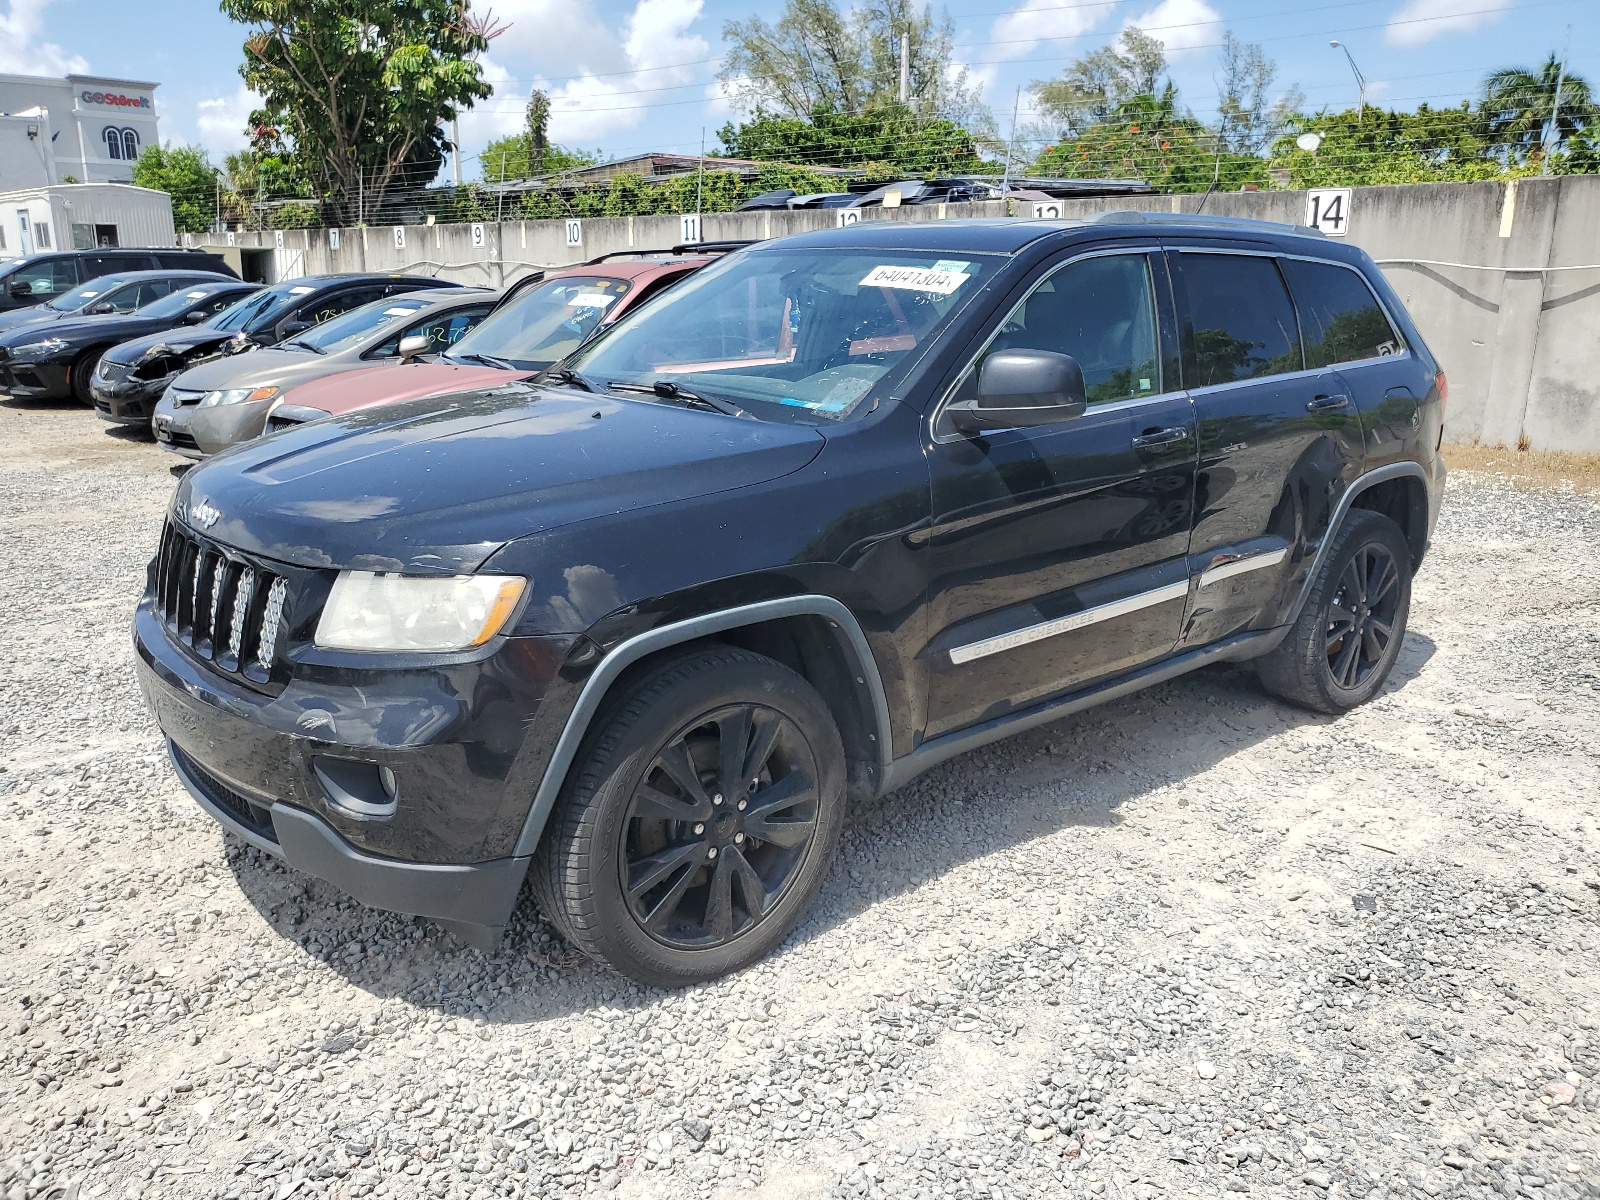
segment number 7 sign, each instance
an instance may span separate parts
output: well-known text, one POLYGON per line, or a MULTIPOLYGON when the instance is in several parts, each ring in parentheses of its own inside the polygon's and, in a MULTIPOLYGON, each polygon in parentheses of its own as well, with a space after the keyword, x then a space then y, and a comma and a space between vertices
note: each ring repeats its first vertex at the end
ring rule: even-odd
POLYGON ((1353 189, 1314 189, 1307 192, 1306 225, 1318 229, 1328 236, 1343 236, 1347 234, 1350 220, 1353 189))

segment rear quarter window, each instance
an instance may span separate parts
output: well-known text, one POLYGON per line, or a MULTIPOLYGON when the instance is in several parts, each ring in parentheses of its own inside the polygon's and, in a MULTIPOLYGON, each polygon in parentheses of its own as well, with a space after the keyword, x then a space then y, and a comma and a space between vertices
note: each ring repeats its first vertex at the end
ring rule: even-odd
POLYGON ((1397 354, 1405 344, 1390 323, 1368 284, 1356 270, 1330 264, 1288 259, 1281 262, 1298 308, 1303 332, 1306 367, 1316 368, 1397 354))

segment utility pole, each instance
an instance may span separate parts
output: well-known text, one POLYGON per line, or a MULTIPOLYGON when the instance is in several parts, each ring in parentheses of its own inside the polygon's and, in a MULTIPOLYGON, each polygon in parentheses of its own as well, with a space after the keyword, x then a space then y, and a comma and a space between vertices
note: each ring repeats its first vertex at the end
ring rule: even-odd
POLYGON ((909 103, 910 64, 910 31, 909 26, 902 33, 900 44, 900 56, 898 98, 900 103, 904 105, 909 103))
POLYGON ((1009 191, 1009 177, 1014 153, 1015 141, 1020 105, 1020 99, 1021 85, 1018 86, 1014 102, 1013 118, 1010 138, 1008 144, 1008 151, 1001 186, 1002 196, 1009 191))
POLYGON ((1366 84, 1364 76, 1356 64, 1348 48, 1338 40, 1330 40, 1330 47, 1343 50, 1352 71, 1358 83, 1359 94, 1358 125, 1362 122, 1364 115, 1364 107, 1366 84))
POLYGON ((1544 135, 1544 151, 1541 175, 1548 176, 1550 172, 1550 159, 1560 139, 1558 119, 1567 60, 1567 51, 1570 38, 1570 24, 1563 45, 1562 58, 1552 104, 1551 116, 1544 135))
POLYGON ((702 127, 700 154, 698 166, 696 207, 697 223, 697 229, 699 225, 698 219, 702 213, 703 193, 703 183, 705 160, 705 128, 702 127))
POLYGON ((457 189, 461 188, 463 184, 463 177, 461 161, 459 125, 458 118, 453 117, 450 124, 451 136, 453 173, 454 184, 457 189))

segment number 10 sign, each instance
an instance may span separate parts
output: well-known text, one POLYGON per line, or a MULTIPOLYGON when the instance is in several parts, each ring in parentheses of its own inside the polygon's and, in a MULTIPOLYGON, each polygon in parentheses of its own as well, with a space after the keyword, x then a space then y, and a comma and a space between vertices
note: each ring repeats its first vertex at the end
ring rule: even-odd
POLYGON ((1306 225, 1318 229, 1328 236, 1343 236, 1347 234, 1351 215, 1352 189, 1314 189, 1307 192, 1306 225))

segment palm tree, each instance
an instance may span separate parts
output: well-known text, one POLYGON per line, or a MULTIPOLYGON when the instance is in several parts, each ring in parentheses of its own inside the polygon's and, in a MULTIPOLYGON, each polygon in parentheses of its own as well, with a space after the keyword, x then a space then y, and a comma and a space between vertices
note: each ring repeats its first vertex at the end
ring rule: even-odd
POLYGON ((1539 150, 1544 142, 1553 112, 1556 117, 1553 139, 1556 145, 1596 120, 1596 110, 1587 81, 1570 71, 1563 76, 1561 62, 1553 53, 1539 69, 1507 68, 1495 71, 1486 79, 1480 106, 1490 141, 1506 147, 1510 153, 1525 157, 1539 150), (1559 110, 1556 104, 1559 79, 1559 110))

